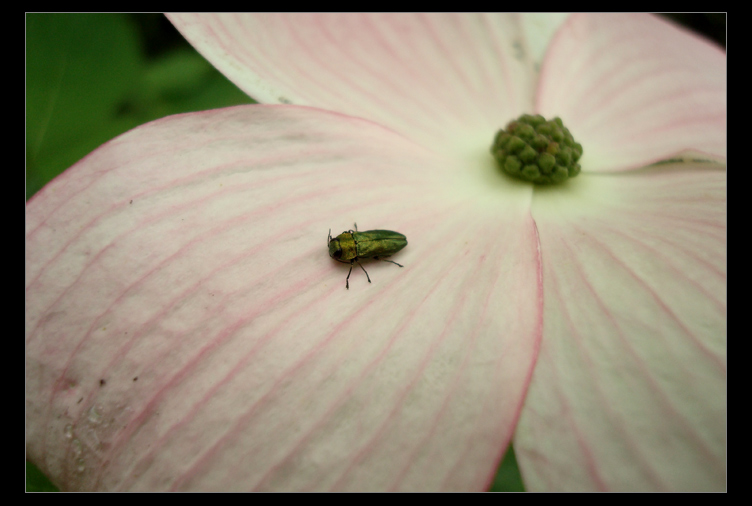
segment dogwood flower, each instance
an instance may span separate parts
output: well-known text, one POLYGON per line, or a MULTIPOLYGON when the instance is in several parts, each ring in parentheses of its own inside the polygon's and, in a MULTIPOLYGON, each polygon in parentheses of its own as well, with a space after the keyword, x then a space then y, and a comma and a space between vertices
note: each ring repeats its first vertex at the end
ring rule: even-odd
POLYGON ((194 46, 241 88, 262 104, 173 116, 142 126, 100 147, 44 188, 27 204, 26 273, 27 455, 63 489, 91 490, 483 490, 511 441, 528 490, 721 490, 725 489, 726 267, 725 224, 726 62, 724 51, 656 17, 639 15, 512 16, 494 15, 208 15, 170 15, 170 19, 194 46), (536 186, 502 174, 489 150, 497 130, 524 113, 561 117, 583 149, 580 175, 559 185, 536 186), (391 229, 406 235, 409 245, 392 258, 406 267, 366 262, 372 283, 356 268, 344 287, 347 266, 329 259, 324 240, 357 223, 360 229, 391 229))

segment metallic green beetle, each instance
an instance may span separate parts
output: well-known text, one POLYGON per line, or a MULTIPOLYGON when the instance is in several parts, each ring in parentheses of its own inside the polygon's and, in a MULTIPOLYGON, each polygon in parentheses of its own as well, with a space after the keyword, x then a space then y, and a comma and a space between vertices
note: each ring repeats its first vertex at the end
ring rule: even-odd
POLYGON ((346 288, 349 289, 349 278, 352 271, 353 263, 357 263, 366 274, 369 283, 371 283, 370 278, 358 259, 372 258, 392 263, 401 267, 402 265, 382 257, 390 256, 404 248, 407 244, 406 236, 397 232, 386 230, 375 230, 359 232, 355 223, 355 230, 346 231, 332 239, 330 228, 327 243, 330 257, 340 262, 350 264, 350 270, 346 279, 346 288))

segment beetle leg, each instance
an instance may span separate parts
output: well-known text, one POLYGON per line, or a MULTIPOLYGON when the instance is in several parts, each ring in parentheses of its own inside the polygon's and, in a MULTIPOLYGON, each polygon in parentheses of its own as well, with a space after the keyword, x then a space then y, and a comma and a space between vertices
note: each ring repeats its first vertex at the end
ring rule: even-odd
POLYGON ((371 283, 370 276, 369 278, 368 274, 361 264, 355 260, 364 272, 366 275, 369 283, 371 283))
POLYGON ((383 261, 392 263, 399 266, 400 267, 404 267, 403 265, 399 264, 396 262, 377 257, 374 257, 374 259, 383 261))
POLYGON ((349 279, 353 266, 351 261, 350 263, 350 269, 348 273, 348 275, 346 279, 346 288, 349 289, 349 279))

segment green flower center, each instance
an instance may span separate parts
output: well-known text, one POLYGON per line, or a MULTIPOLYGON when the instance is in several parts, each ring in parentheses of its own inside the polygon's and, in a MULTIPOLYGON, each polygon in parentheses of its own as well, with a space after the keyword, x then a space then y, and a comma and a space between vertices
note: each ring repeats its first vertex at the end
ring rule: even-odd
POLYGON ((541 115, 529 115, 525 114, 518 119, 510 122, 505 129, 498 132, 490 151, 498 162, 501 169, 509 175, 538 184, 551 184, 560 183, 579 174, 580 170, 579 160, 583 151, 581 144, 574 141, 573 137, 560 118, 556 117, 549 122, 541 115))

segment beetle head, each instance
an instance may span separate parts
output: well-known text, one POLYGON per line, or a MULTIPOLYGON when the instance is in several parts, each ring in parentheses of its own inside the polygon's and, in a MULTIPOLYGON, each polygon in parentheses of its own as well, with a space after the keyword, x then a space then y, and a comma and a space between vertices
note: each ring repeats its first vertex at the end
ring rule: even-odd
POLYGON ((337 259, 342 256, 342 249, 340 243, 338 239, 333 239, 329 236, 328 248, 330 257, 337 259))

